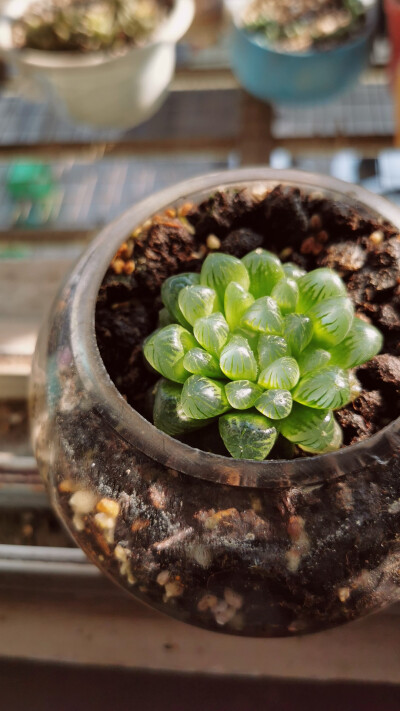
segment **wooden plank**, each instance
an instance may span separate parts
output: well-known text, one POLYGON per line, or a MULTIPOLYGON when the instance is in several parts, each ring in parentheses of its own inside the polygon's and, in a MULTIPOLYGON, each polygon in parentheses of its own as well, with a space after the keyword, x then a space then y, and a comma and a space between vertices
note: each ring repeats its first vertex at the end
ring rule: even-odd
POLYGON ((70 594, 68 599, 49 599, 40 595, 36 599, 21 590, 21 596, 0 598, 0 657, 56 661, 62 663, 90 664, 134 668, 248 675, 298 679, 331 680, 335 679, 393 683, 400 683, 400 637, 398 633, 399 618, 391 614, 373 616, 356 623, 315 635, 292 639, 256 640, 212 634, 177 622, 154 612, 141 614, 136 603, 110 601, 108 605, 92 596, 87 601, 77 599, 70 594))

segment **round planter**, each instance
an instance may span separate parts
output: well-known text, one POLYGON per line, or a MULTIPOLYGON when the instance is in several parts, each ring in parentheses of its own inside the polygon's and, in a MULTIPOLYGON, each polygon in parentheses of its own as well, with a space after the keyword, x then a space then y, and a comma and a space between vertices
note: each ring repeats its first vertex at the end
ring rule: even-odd
POLYGON ((246 90, 255 97, 267 102, 271 101, 280 104, 313 104, 333 99, 355 83, 368 62, 370 40, 376 23, 376 8, 369 9, 365 30, 353 39, 328 50, 312 50, 304 52, 283 52, 269 46, 260 39, 244 30, 241 25, 240 16, 248 0, 224 0, 231 20, 232 30, 230 49, 230 60, 233 72, 246 90))
POLYGON ((166 190, 136 205, 100 233, 76 265, 59 294, 39 337, 33 368, 31 405, 33 441, 38 464, 55 508, 76 541, 100 569, 142 601, 173 617, 211 630, 251 636, 284 636, 313 631, 346 622, 399 599, 400 461, 400 419, 393 422, 370 439, 334 453, 286 461, 242 461, 197 450, 162 433, 129 406, 109 378, 99 354, 94 329, 96 297, 105 272, 118 247, 137 225, 169 206, 203 199, 221 187, 296 185, 306 191, 324 191, 328 197, 367 209, 372 216, 380 215, 400 228, 400 209, 362 189, 331 178, 294 171, 279 171, 263 168, 238 170, 197 178, 166 190))
POLYGON ((107 52, 83 53, 50 52, 27 49, 20 50, 13 48, 11 27, 12 21, 20 17, 31 3, 31 0, 11 0, 5 3, 0 14, 0 52, 6 61, 11 63, 17 71, 20 90, 30 96, 33 90, 49 102, 57 114, 100 128, 131 128, 147 119, 157 111, 166 97, 175 69, 175 47, 177 42, 185 33, 191 24, 194 13, 194 0, 176 0, 173 8, 166 20, 159 27, 148 43, 140 47, 127 48, 123 54, 114 56, 107 52))

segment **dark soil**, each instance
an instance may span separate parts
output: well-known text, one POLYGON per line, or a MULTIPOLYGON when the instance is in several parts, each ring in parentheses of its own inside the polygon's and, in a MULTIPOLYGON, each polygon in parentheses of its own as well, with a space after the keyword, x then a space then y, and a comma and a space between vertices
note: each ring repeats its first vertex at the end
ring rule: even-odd
POLYGON ((292 261, 309 270, 322 266, 334 268, 343 278, 356 307, 356 313, 378 327, 384 335, 383 353, 356 371, 364 389, 360 397, 336 415, 343 429, 345 445, 353 444, 372 435, 398 416, 400 409, 400 241, 396 227, 382 221, 364 208, 354 208, 345 203, 331 201, 318 194, 306 194, 297 189, 278 186, 261 200, 253 198, 247 191, 218 192, 198 206, 184 205, 178 217, 172 209, 154 218, 153 223, 121 247, 105 277, 99 293, 96 315, 96 329, 99 349, 109 375, 122 394, 132 406, 149 417, 148 390, 158 378, 145 365, 141 353, 142 341, 156 328, 160 299, 160 286, 166 277, 182 271, 199 271, 203 260, 211 246, 239 257, 259 246, 277 253, 283 261, 292 261))

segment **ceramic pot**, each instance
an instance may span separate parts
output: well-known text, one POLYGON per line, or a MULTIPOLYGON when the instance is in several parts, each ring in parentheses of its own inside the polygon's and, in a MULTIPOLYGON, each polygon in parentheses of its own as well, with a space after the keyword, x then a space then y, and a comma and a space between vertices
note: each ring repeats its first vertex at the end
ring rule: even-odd
POLYGON ((319 175, 259 168, 235 170, 194 179, 170 188, 141 202, 99 233, 66 280, 41 331, 35 355, 32 379, 32 434, 38 464, 55 509, 78 544, 104 573, 145 603, 173 617, 210 630, 253 636, 284 636, 309 632, 340 624, 379 609, 400 598, 400 418, 365 441, 333 453, 285 461, 242 461, 201 451, 165 435, 129 406, 111 381, 100 356, 95 337, 95 305, 100 284, 116 250, 136 226, 167 207, 178 206, 189 199, 196 202, 224 187, 271 188, 278 184, 300 187, 304 191, 322 191, 328 197, 368 211, 375 219, 377 214, 400 228, 400 209, 359 187, 319 175))
POLYGON ((177 41, 183 36, 191 24, 194 13, 194 0, 177 0, 167 18, 158 28, 150 41, 144 46, 128 48, 123 54, 114 56, 110 53, 100 51, 84 54, 68 52, 51 52, 27 49, 20 50, 13 48, 12 35, 12 21, 20 17, 32 3, 31 0, 9 0, 2 8, 0 15, 0 51, 5 60, 13 65, 17 71, 21 91, 31 97, 33 91, 49 102, 58 115, 99 128, 130 128, 146 120, 157 111, 165 99, 175 70, 175 50, 177 41))
POLYGON ((256 36, 245 31, 241 23, 241 15, 249 0, 224 0, 231 22, 230 60, 232 69, 239 81, 250 94, 264 101, 285 104, 307 105, 332 100, 355 83, 368 62, 370 40, 376 23, 377 15, 375 6, 370 7, 371 3, 367 1, 368 13, 365 29, 355 37, 327 50, 314 49, 303 52, 282 52, 256 36))

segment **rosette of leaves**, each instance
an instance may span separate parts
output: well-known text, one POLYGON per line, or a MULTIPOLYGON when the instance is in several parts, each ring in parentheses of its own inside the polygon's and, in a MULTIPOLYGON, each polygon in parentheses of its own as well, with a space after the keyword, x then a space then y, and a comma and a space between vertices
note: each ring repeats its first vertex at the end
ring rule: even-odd
POLYGON ((67 51, 88 52, 108 50, 119 51, 126 44, 136 44, 145 41, 154 31, 165 15, 171 4, 169 0, 88 0, 84 2, 80 0, 58 0, 50 2, 41 0, 31 5, 22 17, 14 24, 13 33, 16 46, 48 51, 67 51))
POLYGON ((361 389, 352 369, 372 358, 382 347, 382 336, 377 329, 354 315, 354 309, 343 282, 333 270, 322 268, 306 273, 294 264, 282 264, 275 254, 258 248, 240 260, 224 253, 212 253, 205 259, 200 274, 186 273, 170 277, 163 284, 161 294, 164 307, 160 313, 160 327, 144 343, 144 355, 148 362, 164 378, 157 384, 154 408, 154 424, 168 434, 178 437, 189 431, 215 422, 226 448, 234 458, 263 460, 270 454, 279 434, 308 453, 322 453, 339 449, 342 443, 342 433, 333 413, 357 397, 361 389))

